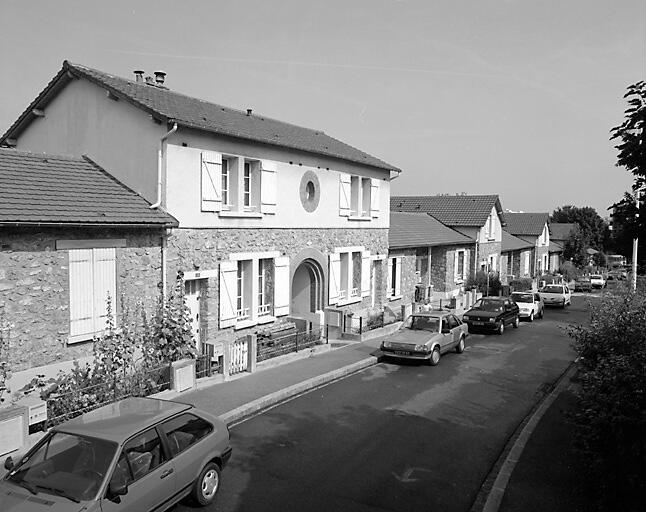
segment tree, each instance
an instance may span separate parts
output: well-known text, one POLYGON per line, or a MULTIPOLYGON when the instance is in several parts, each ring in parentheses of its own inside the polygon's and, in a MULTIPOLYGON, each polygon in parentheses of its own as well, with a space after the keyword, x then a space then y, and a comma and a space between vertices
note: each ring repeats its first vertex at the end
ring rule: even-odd
MULTIPOLYGON (((623 198, 612 206, 612 221, 611 246, 616 253, 629 257, 631 257, 633 240, 636 236, 643 237, 646 233, 639 233, 638 228, 638 224, 636 216, 637 210, 633 195, 626 191, 623 198)), ((642 204, 641 209, 640 216, 646 215, 646 205, 642 204)))
POLYGON ((577 267, 584 267, 587 263, 587 252, 586 254, 587 243, 581 229, 577 223, 565 242, 563 256, 566 261, 570 261, 577 267))
POLYGON ((599 215, 593 207, 580 207, 569 205, 555 209, 550 218, 550 222, 561 223, 575 223, 579 225, 584 248, 591 247, 599 251, 604 251, 605 246, 605 242, 609 237, 609 230, 608 225, 599 215))

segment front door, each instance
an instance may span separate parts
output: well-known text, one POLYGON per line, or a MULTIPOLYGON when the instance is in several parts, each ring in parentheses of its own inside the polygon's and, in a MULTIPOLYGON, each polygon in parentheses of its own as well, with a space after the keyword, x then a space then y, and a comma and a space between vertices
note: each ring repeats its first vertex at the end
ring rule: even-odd
POLYGON ((185 283, 185 299, 187 308, 189 309, 191 321, 191 329, 196 348, 200 349, 200 312, 201 286, 201 280, 197 279, 192 280, 187 280, 185 283))

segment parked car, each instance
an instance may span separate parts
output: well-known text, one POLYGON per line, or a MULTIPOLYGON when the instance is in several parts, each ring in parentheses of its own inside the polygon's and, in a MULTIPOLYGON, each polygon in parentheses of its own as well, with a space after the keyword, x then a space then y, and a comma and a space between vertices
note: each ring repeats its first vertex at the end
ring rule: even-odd
POLYGON ((519 318, 526 318, 528 321, 533 322, 534 318, 543 318, 544 312, 544 303, 540 296, 537 292, 528 291, 524 292, 513 292, 510 297, 519 307, 519 318))
POLYGON ((198 505, 205 506, 213 501, 220 487, 220 475, 232 452, 227 426, 217 418, 188 404, 149 398, 129 398, 119 402, 107 405, 54 427, 24 456, 15 465, 10 456, 4 463, 9 471, 0 482, 0 509, 4 512, 58 511, 111 512, 140 512, 152 510, 165 511, 187 496, 198 505))
POLYGON ((564 284, 554 284, 546 286, 539 291, 539 296, 543 299, 545 306, 551 306, 551 305, 563 307, 563 308, 567 305, 571 305, 571 293, 569 287, 564 284))
POLYGON ((607 281, 616 280, 625 280, 627 277, 627 273, 625 270, 621 269, 613 269, 608 272, 607 277, 607 281))
POLYGON ((385 356, 404 359, 423 360, 434 366, 439 363, 441 355, 451 350, 462 353, 465 347, 465 341, 468 334, 467 326, 454 314, 442 311, 430 311, 432 312, 416 313, 407 317, 400 329, 386 339, 381 344, 381 349, 385 356))
POLYGON ((602 274, 592 274, 590 277, 590 281, 592 288, 598 288, 600 289, 605 287, 606 285, 606 281, 602 274))
POLYGON ((592 291, 592 284, 590 278, 587 276, 580 276, 582 277, 577 278, 575 282, 575 291, 580 292, 592 291))
POLYGON ((519 324, 519 308, 517 304, 508 298, 504 297, 483 297, 477 301, 471 309, 464 313, 463 320, 468 326, 469 332, 474 332, 482 330, 489 331, 494 331, 499 334, 503 334, 506 325, 511 325, 516 329, 519 324))

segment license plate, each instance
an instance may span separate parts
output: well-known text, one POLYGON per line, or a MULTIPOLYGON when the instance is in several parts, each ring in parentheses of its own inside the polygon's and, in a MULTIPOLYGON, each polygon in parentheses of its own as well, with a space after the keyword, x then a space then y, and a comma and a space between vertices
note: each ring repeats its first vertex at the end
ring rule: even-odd
POLYGON ((484 325, 485 323, 481 321, 472 321, 471 323, 474 325, 484 325))
POLYGON ((408 351, 395 351, 393 352, 397 355, 407 356, 412 354, 408 351))

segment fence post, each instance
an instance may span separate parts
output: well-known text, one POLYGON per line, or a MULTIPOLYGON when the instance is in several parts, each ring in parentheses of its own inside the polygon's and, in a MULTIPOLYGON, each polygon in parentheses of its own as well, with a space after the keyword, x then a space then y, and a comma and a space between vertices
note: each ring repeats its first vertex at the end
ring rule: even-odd
POLYGON ((223 366, 222 371, 225 382, 230 377, 231 363, 231 344, 230 340, 223 340, 223 366))
POLYGON ((298 330, 295 334, 295 347, 297 353, 298 351, 298 338, 299 332, 298 330))
POLYGON ((363 316, 359 317, 359 334, 362 334, 363 332, 363 316))
POLYGON ((247 358, 247 371, 252 373, 256 370, 257 358, 257 334, 251 334, 247 336, 247 343, 248 347, 247 358))

